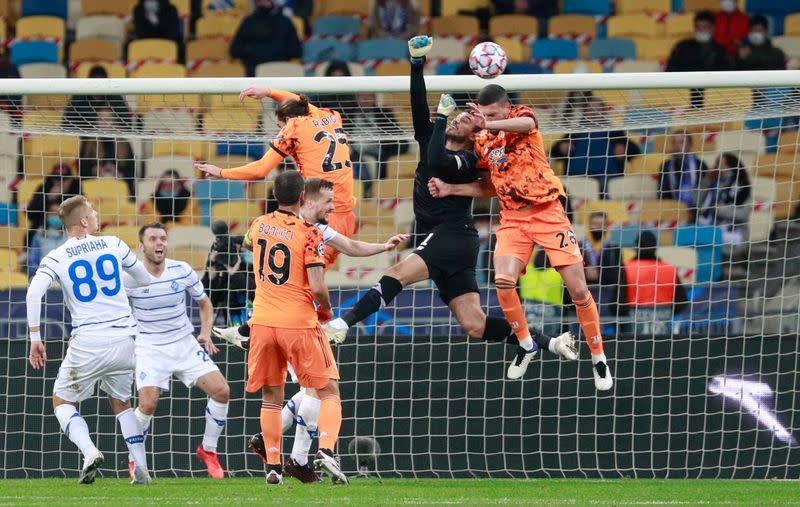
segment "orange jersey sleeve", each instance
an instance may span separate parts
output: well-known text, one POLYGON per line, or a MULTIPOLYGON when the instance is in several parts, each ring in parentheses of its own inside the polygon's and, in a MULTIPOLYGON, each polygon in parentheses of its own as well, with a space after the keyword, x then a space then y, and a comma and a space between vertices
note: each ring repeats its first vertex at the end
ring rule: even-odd
POLYGON ((323 108, 311 107, 309 116, 291 118, 269 146, 282 156, 292 156, 304 178, 321 178, 332 182, 334 186, 334 211, 339 212, 349 212, 355 207, 355 199, 353 192, 353 165, 350 158, 350 151, 347 136, 343 128, 341 116, 338 112, 323 108))
POLYGON ((565 194, 563 185, 550 167, 544 148, 544 144, 533 110, 527 106, 519 106, 512 109, 509 118, 529 117, 535 120, 537 128, 528 133, 499 132, 495 135, 485 130, 477 136, 475 142, 475 150, 478 155, 478 167, 490 170, 492 184, 496 189, 501 209, 515 210, 530 205, 540 204, 552 201, 565 194))
POLYGON ((324 265, 322 234, 318 228, 292 213, 279 210, 257 218, 252 224, 247 235, 253 246, 254 262, 253 266, 256 284, 255 298, 250 323, 273 327, 304 329, 317 327, 318 321, 306 270, 308 266, 324 265))

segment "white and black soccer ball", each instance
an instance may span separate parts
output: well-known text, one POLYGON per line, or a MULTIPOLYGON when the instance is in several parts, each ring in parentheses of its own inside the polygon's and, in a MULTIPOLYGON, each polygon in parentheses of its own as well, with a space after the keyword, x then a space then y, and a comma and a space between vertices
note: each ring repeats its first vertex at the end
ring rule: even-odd
POLYGON ((485 79, 490 79, 498 76, 502 74, 506 68, 507 62, 507 56, 503 48, 498 44, 491 42, 481 42, 472 49, 469 56, 469 64, 470 68, 475 75, 485 79))

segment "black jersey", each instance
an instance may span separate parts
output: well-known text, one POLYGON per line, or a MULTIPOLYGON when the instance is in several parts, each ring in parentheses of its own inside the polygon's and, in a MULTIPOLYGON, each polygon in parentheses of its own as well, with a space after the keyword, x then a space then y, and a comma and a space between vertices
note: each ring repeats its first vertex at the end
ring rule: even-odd
POLYGON ((423 72, 423 63, 412 63, 410 90, 413 122, 416 140, 419 144, 419 161, 416 171, 413 193, 414 212, 417 222, 414 233, 419 234, 426 233, 435 226, 445 222, 472 222, 471 207, 472 197, 452 196, 441 198, 434 198, 428 190, 428 181, 433 177, 437 177, 448 183, 459 184, 472 182, 480 178, 476 168, 477 158, 473 150, 450 151, 444 149, 444 125, 439 126, 442 132, 436 132, 436 142, 441 145, 441 151, 449 156, 437 158, 435 165, 429 161, 429 145, 435 133, 435 125, 430 120, 430 112, 427 101, 427 95, 423 72))

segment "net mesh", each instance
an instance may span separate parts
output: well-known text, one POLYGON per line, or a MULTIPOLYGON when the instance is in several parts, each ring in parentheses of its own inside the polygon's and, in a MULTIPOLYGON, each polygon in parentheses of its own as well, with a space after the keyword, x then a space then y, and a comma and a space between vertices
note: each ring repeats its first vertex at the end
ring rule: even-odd
MULTIPOLYGON (((795 434, 800 428, 797 349, 800 272, 797 268, 798 130, 800 95, 794 88, 765 88, 649 89, 537 92, 515 88, 513 101, 534 106, 552 164, 567 188, 570 218, 587 262, 586 273, 596 300, 616 384, 611 395, 596 394, 584 344, 580 363, 563 363, 546 354, 531 366, 524 382, 504 380, 509 348, 470 342, 428 282, 412 286, 368 321, 337 350, 345 418, 338 448, 346 471, 409 476, 763 477, 798 478, 800 458, 795 434), (632 302, 627 267, 643 230, 654 234, 660 258, 675 266, 687 300, 654 308, 632 302), (594 229, 603 230, 601 240, 591 240, 594 229)), ((0 169, 3 179, 6 224, 0 231, 2 322, 6 339, 0 341, 3 476, 75 475, 80 456, 59 430, 48 401, 70 326, 59 291, 48 293, 43 323, 50 361, 42 374, 26 366, 25 286, 45 250, 64 239, 46 226, 51 204, 79 190, 96 204, 104 231, 136 246, 138 225, 157 219, 169 221, 170 257, 188 262, 202 274, 215 238, 209 224, 223 219, 233 234, 242 234, 252 218, 271 208, 271 180, 246 182, 205 180, 192 167, 196 160, 231 168, 260 157, 277 131, 272 101, 240 101, 236 95, 42 96, 9 97, 0 119, 0 169), (60 165, 61 176, 48 176, 60 165)), ((348 93, 345 88, 335 95, 310 94, 312 102, 342 112, 357 176, 357 239, 376 243, 411 228, 414 218, 410 200, 418 157, 407 92, 348 93)), ((201 393, 174 382, 171 391, 163 393, 148 446, 156 475, 205 474, 200 463, 191 456, 203 433, 205 401, 201 393)), ((224 468, 236 475, 261 473, 260 461, 246 450, 245 437, 258 431, 260 401, 244 394, 245 356, 226 347, 215 359, 231 384, 231 410, 220 448, 224 468)), ((580 333, 572 305, 557 274, 536 251, 519 287, 531 326, 553 335, 568 329, 580 333)), ((408 250, 364 259, 341 257, 327 275, 335 308, 345 310, 408 250)), ((107 459, 102 475, 125 475, 126 453, 114 419, 102 401, 91 399, 80 408, 107 459)), ((476 199, 474 207, 482 243, 477 269, 482 305, 490 315, 502 315, 491 283, 493 234, 499 224, 496 202, 476 199)), ((217 325, 239 321, 248 306, 227 296, 235 291, 221 288, 217 325)), ((455 94, 461 107, 473 96, 455 94)), ((428 99, 433 112, 439 95, 431 93, 428 99)), ((189 307, 194 322, 199 323, 197 308, 189 307)))

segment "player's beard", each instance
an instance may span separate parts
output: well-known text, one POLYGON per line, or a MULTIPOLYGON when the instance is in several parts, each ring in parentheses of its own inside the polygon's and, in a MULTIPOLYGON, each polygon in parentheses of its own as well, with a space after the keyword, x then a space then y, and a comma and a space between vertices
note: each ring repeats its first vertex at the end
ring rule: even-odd
POLYGON ((464 145, 466 142, 466 137, 450 133, 446 133, 445 136, 446 141, 457 144, 464 145))

